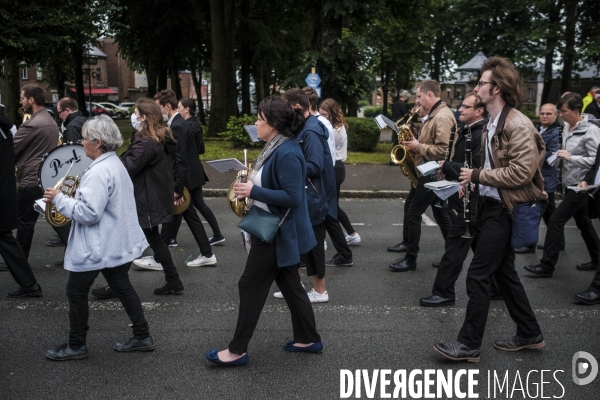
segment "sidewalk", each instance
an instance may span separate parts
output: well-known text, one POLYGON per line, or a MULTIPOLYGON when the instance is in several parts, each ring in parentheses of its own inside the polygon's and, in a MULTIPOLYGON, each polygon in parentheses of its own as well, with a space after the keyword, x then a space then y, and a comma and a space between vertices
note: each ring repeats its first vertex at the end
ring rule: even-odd
MULTIPOLYGON (((341 197, 350 198, 393 198, 406 197, 410 188, 410 180, 402 174, 399 166, 360 164, 346 164, 346 178, 341 187, 341 197)), ((228 189, 235 178, 234 173, 220 173, 211 167, 203 163, 204 168, 206 173, 209 178, 209 182, 204 187, 204 193, 206 197, 225 197, 228 189)))

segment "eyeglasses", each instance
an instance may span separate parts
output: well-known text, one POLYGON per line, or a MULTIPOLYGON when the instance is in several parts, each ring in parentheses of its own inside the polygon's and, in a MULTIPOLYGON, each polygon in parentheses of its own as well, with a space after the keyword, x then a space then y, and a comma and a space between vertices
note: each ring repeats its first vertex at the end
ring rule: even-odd
POLYGON ((480 80, 476 86, 476 87, 480 87, 481 88, 487 84, 492 84, 493 86, 493 82, 489 81, 490 82, 482 81, 480 80))
POLYGON ((63 110, 57 110, 58 115, 59 115, 63 112, 67 110, 65 109, 63 110))
POLYGON ((475 106, 462 105, 458 108, 468 109, 475 108, 475 106))
POLYGON ((556 114, 554 113, 541 113, 538 115, 543 116, 551 116, 556 114))

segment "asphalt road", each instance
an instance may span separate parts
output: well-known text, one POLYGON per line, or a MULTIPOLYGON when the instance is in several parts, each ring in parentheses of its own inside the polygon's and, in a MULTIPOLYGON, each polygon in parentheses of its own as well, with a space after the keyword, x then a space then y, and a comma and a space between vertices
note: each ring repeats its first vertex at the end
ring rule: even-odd
MULTIPOLYGON (((426 218, 416 272, 392 273, 386 266, 397 257, 384 249, 399 242, 402 218, 402 201, 376 199, 344 200, 342 204, 363 240, 354 248, 354 266, 327 269, 329 303, 313 305, 325 348, 321 355, 285 353, 281 347, 292 334, 290 318, 285 303, 270 296, 249 348, 250 363, 246 367, 222 368, 209 364, 203 356, 210 348, 225 349, 234 332, 237 315, 237 283, 246 258, 236 226, 238 218, 229 211, 224 199, 207 199, 216 214, 227 241, 214 249, 218 262, 218 267, 188 268, 184 262, 199 255, 185 223, 179 235, 179 247, 171 249, 185 286, 185 293, 180 296, 157 297, 151 291, 163 283, 162 272, 131 269, 131 279, 143 302, 156 344, 155 352, 124 354, 112 350, 113 342, 130 337, 129 321, 119 302, 90 299, 89 359, 81 361, 55 362, 44 359, 44 349, 67 341, 68 329, 67 305, 64 290, 67 272, 51 265, 62 256, 62 249, 45 247, 42 241, 52 236, 52 229, 43 221, 38 222, 30 261, 45 296, 35 299, 0 299, 0 399, 112 399, 207 399, 331 399, 340 397, 340 370, 398 370, 435 369, 443 370, 478 369, 479 373, 475 392, 482 398, 532 398, 544 380, 544 396, 571 399, 598 399, 600 377, 586 386, 575 385, 571 377, 573 354, 580 350, 590 353, 600 361, 600 306, 577 305, 572 296, 588 287, 594 273, 577 271, 575 265, 589 260, 582 240, 572 222, 566 230, 566 251, 561 254, 556 274, 551 280, 526 277, 522 265, 535 262, 542 255, 517 255, 517 267, 548 344, 544 350, 507 353, 492 348, 494 340, 514 335, 515 328, 501 300, 492 303, 479 365, 444 361, 431 347, 437 341, 454 341, 463 320, 467 299, 463 273, 457 282, 457 306, 445 308, 423 308, 418 305, 419 298, 429 295, 436 271, 430 265, 441 258, 443 246, 440 229, 426 218), (488 394, 488 373, 504 377, 507 372, 511 394, 488 394), (542 379, 539 370, 551 370, 542 379)), ((0 273, 0 294, 13 290, 17 287, 8 273, 0 273)), ((303 275, 304 282, 310 290, 311 280, 303 275)), ((328 258, 335 253, 329 241, 328 258)), ((362 385, 362 398, 368 398, 362 385)), ((381 395, 378 388, 374 397, 378 399, 381 395)), ((95 285, 104 285, 100 277, 95 285)))

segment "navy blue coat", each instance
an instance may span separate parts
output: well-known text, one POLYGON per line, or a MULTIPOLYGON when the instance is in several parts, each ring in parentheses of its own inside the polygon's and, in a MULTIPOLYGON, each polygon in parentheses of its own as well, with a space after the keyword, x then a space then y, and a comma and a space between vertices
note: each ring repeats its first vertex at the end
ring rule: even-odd
POLYGON ((262 187, 254 185, 250 194, 250 198, 266 203, 270 212, 282 219, 289 208, 289 213, 282 224, 275 237, 277 261, 278 267, 285 267, 295 265, 300 262, 300 255, 307 252, 317 245, 308 212, 306 191, 303 184, 306 178, 307 166, 301 148, 293 139, 285 142, 275 150, 263 166, 261 178, 262 187))
POLYGON ((328 213, 332 218, 337 219, 337 190, 333 160, 327 140, 329 135, 329 131, 325 125, 317 119, 317 121, 322 130, 322 134, 325 140, 324 144, 325 158, 323 172, 323 183, 325 187, 326 197, 328 205, 328 213))
POLYGON ((322 126, 316 117, 311 115, 307 118, 303 129, 297 137, 295 141, 300 145, 306 161, 306 176, 305 185, 308 209, 311 223, 314 226, 323 222, 328 214, 328 208, 333 208, 335 205, 329 205, 328 202, 324 179, 324 172, 327 162, 331 168, 333 164, 330 157, 327 161, 325 158, 326 151, 329 152, 328 147, 322 126))
MULTIPOLYGON (((559 126, 556 122, 544 131, 541 135, 546 147, 545 160, 541 170, 544 181, 544 191, 547 193, 552 193, 556 192, 558 185, 558 171, 556 166, 550 166, 546 161, 552 154, 558 152, 559 132, 559 126)), ((541 126, 537 126, 538 131, 541 131, 541 126)))

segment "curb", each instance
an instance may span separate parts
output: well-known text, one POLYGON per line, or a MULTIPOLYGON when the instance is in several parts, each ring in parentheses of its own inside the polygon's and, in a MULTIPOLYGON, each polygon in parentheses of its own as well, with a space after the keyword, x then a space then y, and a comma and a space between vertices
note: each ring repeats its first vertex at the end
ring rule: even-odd
MULTIPOLYGON (((404 190, 341 190, 340 194, 340 198, 374 198, 389 199, 406 198, 409 192, 404 190)), ((203 191, 204 197, 226 197, 228 189, 205 189, 203 191)))

